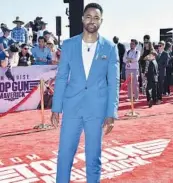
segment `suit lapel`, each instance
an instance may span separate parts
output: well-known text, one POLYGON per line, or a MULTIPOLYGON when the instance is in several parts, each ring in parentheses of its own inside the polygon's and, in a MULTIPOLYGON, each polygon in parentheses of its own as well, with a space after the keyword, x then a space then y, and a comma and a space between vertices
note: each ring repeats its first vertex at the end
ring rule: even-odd
POLYGON ((79 50, 79 62, 81 70, 83 76, 85 81, 86 81, 86 76, 83 62, 82 51, 82 33, 81 35, 80 33, 79 38, 77 45, 77 53, 79 50))

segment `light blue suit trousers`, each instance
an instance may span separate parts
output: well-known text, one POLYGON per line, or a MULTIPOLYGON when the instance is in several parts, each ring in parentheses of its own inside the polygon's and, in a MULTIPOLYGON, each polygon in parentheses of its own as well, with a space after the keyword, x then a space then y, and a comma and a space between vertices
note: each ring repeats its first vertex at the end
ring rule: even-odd
POLYGON ((56 79, 53 100, 52 112, 59 113, 63 113, 62 125, 61 130, 58 158, 57 171, 57 176, 56 183, 70 183, 70 174, 73 163, 73 159, 76 152, 81 134, 84 129, 85 136, 86 169, 87 179, 88 183, 100 183, 101 167, 101 152, 102 132, 102 128, 105 118, 111 117, 114 118, 118 118, 117 113, 119 101, 119 83, 120 77, 118 52, 116 46, 100 36, 99 37, 97 46, 89 74, 88 79, 86 79, 82 56, 82 34, 64 41, 62 48, 61 57, 56 79))

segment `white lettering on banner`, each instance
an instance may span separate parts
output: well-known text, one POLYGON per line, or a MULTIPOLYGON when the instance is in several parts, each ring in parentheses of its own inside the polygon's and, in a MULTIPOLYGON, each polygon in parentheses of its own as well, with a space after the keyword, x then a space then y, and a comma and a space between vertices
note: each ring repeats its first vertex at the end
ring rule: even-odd
MULTIPOLYGON (((40 81, 41 78, 45 80, 46 81, 53 81, 56 75, 57 66, 53 65, 43 66, 42 67, 34 65, 35 66, 21 67, 14 67, 12 71, 12 75, 13 75, 15 79, 14 83, 5 76, 2 68, 0 68, 0 80, 1 78, 0 87, 0 102, 1 106, 0 109, 0 113, 3 113, 7 111, 11 108, 13 107, 26 97, 33 89, 39 85, 40 81)), ((38 106, 40 101, 40 93, 38 88, 27 101, 20 106, 17 110, 17 111, 26 110, 37 109, 38 106)))
MULTIPOLYGON (((134 168, 140 166, 150 164, 151 162, 146 160, 147 158, 159 156, 164 150, 168 145, 170 141, 169 139, 161 139, 139 143, 129 145, 125 145, 118 147, 107 148, 103 150, 102 165, 101 180, 107 179, 111 179, 118 176, 123 174, 125 172, 133 171, 134 168)), ((27 164, 21 164, 5 167, 0 168, 0 183, 9 183, 13 182, 18 183, 30 183, 40 181, 38 182, 52 183, 56 183, 56 166, 57 158, 51 158, 48 160, 43 160, 35 161, 35 160, 40 159, 40 157, 34 154, 25 157, 34 162, 27 164)), ((76 155, 74 165, 71 172, 71 180, 77 182, 86 182, 86 169, 84 164, 85 158, 85 153, 81 153, 76 155), (76 168, 77 163, 81 163, 80 168, 76 168)), ((14 158, 9 158, 12 159, 14 163, 18 162, 26 162, 21 158, 18 157, 14 158)), ((55 155, 56 151, 51 152, 55 155)))

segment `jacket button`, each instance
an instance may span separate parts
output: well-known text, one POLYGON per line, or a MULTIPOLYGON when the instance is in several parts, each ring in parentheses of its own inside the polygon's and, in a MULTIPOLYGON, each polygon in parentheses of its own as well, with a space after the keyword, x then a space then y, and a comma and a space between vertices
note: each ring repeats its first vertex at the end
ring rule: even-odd
POLYGON ((85 90, 87 90, 87 87, 85 87, 85 90))

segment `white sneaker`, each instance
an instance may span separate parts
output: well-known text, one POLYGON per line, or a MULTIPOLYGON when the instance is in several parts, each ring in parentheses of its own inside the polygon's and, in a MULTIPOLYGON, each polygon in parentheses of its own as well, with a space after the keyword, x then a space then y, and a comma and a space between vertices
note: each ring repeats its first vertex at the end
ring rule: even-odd
POLYGON ((126 99, 127 102, 130 102, 132 100, 130 99, 126 99))
POLYGON ((137 102, 140 100, 138 99, 133 100, 136 102, 137 102))

